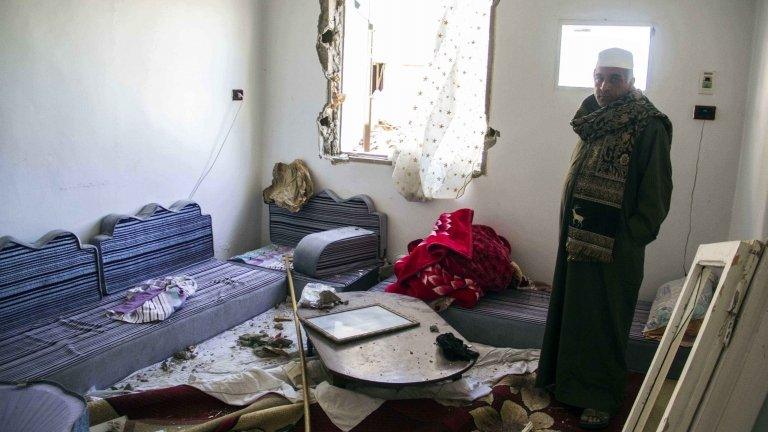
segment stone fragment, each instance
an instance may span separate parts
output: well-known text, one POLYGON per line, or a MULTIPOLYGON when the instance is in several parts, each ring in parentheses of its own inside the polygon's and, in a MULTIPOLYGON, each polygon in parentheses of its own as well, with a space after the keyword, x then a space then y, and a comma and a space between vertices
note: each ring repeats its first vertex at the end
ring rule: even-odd
POLYGON ((185 349, 177 352, 172 355, 174 359, 183 361, 190 360, 197 357, 196 351, 196 346, 190 345, 185 349))

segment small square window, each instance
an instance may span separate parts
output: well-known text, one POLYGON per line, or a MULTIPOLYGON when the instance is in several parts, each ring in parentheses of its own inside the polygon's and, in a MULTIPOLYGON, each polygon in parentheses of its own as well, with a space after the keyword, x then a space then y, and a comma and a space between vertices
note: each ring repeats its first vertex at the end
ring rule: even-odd
POLYGON ((558 80, 558 86, 567 87, 580 87, 589 88, 593 87, 593 73, 599 52, 607 48, 616 47, 630 51, 633 55, 634 65, 635 87, 642 90, 646 89, 647 82, 650 41, 653 27, 646 25, 589 25, 567 24, 561 26, 561 37, 558 80))

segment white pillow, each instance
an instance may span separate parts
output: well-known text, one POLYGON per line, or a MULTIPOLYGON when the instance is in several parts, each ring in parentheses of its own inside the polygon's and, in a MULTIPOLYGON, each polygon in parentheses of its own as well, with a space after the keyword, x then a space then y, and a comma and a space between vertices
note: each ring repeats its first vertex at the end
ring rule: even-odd
MULTIPOLYGON (((643 333, 650 332, 667 326, 669 320, 682 290, 685 278, 680 279, 668 282, 660 286, 651 307, 648 320, 644 328, 643 333)), ((710 272, 707 282, 704 282, 701 292, 696 302, 691 320, 695 320, 702 319, 706 313, 719 277, 710 272)))

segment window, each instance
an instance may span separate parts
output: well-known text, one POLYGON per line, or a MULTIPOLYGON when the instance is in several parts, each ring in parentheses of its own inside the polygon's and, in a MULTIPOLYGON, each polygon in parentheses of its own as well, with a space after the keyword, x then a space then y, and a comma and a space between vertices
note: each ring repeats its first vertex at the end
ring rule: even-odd
POLYGON ((316 121, 320 137, 320 156, 335 162, 358 160, 392 163, 394 187, 409 201, 424 201, 434 199, 454 199, 461 196, 471 180, 484 173, 486 151, 494 145, 500 133, 488 125, 493 22, 496 0, 321 0, 317 42, 318 57, 327 81, 328 98, 316 121))
POLYGON ((634 59, 635 88, 646 90, 647 80, 650 40, 652 33, 652 27, 645 25, 596 25, 566 24, 561 26, 561 37, 558 80, 558 85, 565 87, 593 87, 593 81, 592 76, 599 52, 607 48, 618 47, 632 52, 634 59))
POLYGON ((406 125, 408 111, 404 108, 415 105, 419 85, 432 59, 438 25, 443 13, 443 0, 345 0, 342 81, 342 91, 344 98, 341 120, 340 147, 342 152, 349 153, 385 156, 391 153, 385 135, 406 125))

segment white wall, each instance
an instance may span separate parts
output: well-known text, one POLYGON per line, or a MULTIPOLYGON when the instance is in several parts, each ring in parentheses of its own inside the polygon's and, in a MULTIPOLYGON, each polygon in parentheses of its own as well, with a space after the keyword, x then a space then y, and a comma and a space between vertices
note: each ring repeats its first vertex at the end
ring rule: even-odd
MULTIPOLYGON (((768 0, 758 0, 756 5, 752 60, 748 85, 747 107, 744 128, 740 166, 731 226, 731 237, 735 239, 757 238, 765 240, 768 236, 768 0)), ((768 431, 768 397, 764 402, 752 430, 754 432, 768 431)))
POLYGON ((694 210, 693 231, 686 264, 690 263, 698 243, 723 241, 728 235, 739 156, 746 85, 754 7, 753 1, 572 0, 546 1, 501 0, 498 10, 491 124, 503 134, 489 156, 488 175, 473 181, 463 199, 420 204, 406 202, 391 185, 391 167, 357 163, 334 165, 318 158, 318 136, 314 121, 326 98, 326 86, 314 49, 318 0, 264 0, 264 98, 261 140, 265 145, 262 174, 265 185, 269 180, 272 163, 302 158, 308 162, 318 186, 332 188, 343 196, 366 192, 390 218, 390 254, 404 253, 407 241, 427 235, 438 213, 468 206, 476 210, 476 223, 490 224, 512 241, 514 257, 534 279, 551 280, 556 250, 557 222, 562 181, 575 140, 569 121, 587 91, 559 90, 554 86, 559 19, 603 19, 653 23, 657 30, 651 46, 651 68, 648 95, 671 118, 675 128, 673 147, 674 186, 671 211, 658 239, 647 250, 646 277, 641 296, 650 299, 660 282, 682 276, 683 248, 688 227, 688 212, 700 123, 691 119, 694 103, 717 104, 719 119, 706 125, 694 210), (717 88, 715 96, 698 96, 696 88, 702 70, 717 70, 717 88))
POLYGON ((731 227, 731 237, 735 239, 751 238, 768 239, 768 0, 759 0, 755 15, 755 28, 753 44, 753 53, 750 78, 748 82, 748 95, 738 182, 731 227))
POLYGON ((231 88, 243 88, 247 99, 217 164, 194 198, 213 217, 216 252, 221 257, 240 251, 257 243, 261 176, 257 143, 258 57, 259 38, 257 4, 249 0, 133 0, 129 1, 27 0, 0 1, 0 204, 0 233, 31 241, 53 228, 72 230, 85 240, 97 231, 100 217, 112 212, 132 214, 149 201, 166 205, 188 196, 214 145, 220 142, 234 115, 237 102, 231 101, 231 88))

